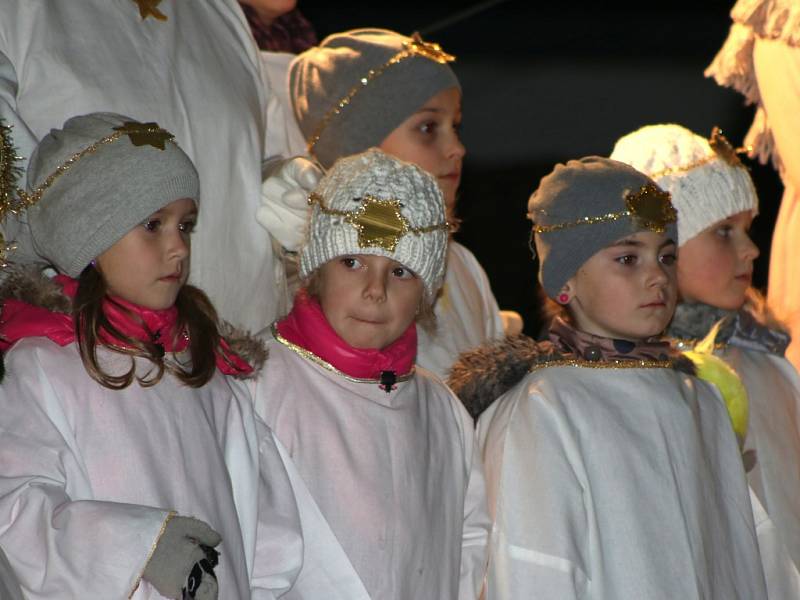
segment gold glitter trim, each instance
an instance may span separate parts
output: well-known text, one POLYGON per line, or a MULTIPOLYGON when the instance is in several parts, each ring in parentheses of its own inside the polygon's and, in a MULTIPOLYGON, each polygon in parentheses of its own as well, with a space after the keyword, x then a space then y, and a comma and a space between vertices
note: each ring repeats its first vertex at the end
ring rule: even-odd
POLYGON ((599 361, 589 361, 581 359, 557 359, 552 361, 540 363, 532 366, 529 372, 534 372, 541 369, 549 367, 561 367, 566 366, 573 367, 597 369, 650 369, 654 368, 665 369, 671 369, 675 366, 669 361, 643 360, 631 360, 611 359, 599 361))
POLYGON ((352 211, 345 211, 329 208, 321 195, 313 192, 309 195, 308 201, 309 205, 317 204, 322 213, 341 217, 358 231, 358 243, 360 248, 379 247, 393 253, 397 244, 402 237, 409 233, 416 235, 421 235, 440 230, 449 232, 453 229, 448 220, 438 224, 420 227, 411 227, 406 217, 402 215, 400 211, 403 205, 399 200, 391 199, 383 199, 370 195, 366 195, 360 198, 353 198, 361 203, 359 207, 352 211))
POLYGON ((0 221, 8 214, 17 212, 19 203, 17 196, 18 189, 17 184, 22 174, 22 169, 18 164, 22 159, 17 153, 12 136, 12 126, 5 125, 4 121, 0 118, 0 221))
POLYGON ((657 233, 663 233, 668 225, 677 221, 677 213, 671 203, 671 195, 652 184, 646 184, 637 191, 628 193, 625 198, 626 210, 594 216, 586 216, 575 221, 546 225, 534 225, 533 232, 537 234, 553 232, 582 225, 591 225, 599 223, 614 221, 628 217, 635 219, 641 227, 657 233))
POLYGON ((145 570, 155 551, 157 546, 163 535, 169 522, 177 515, 177 511, 170 511, 165 519, 157 536, 153 542, 147 556, 142 570, 138 576, 128 598, 130 600, 137 590, 139 586, 145 570))
POLYGON ((708 141, 710 146, 714 153, 708 156, 689 164, 681 166, 669 168, 650 174, 650 177, 655 180, 667 176, 687 172, 710 163, 718 159, 723 161, 733 167, 742 168, 747 169, 738 156, 738 152, 746 152, 748 148, 743 148, 735 149, 724 135, 719 127, 714 126, 708 141))
MULTIPOLYGON (((277 327, 277 321, 271 325, 271 332, 274 338, 280 343, 302 357, 335 374, 351 382, 358 383, 381 384, 380 379, 374 379, 358 378, 350 376, 342 372, 326 361, 320 358, 311 352, 289 341, 279 334, 277 327)), ((411 371, 404 375, 397 376, 396 382, 404 382, 410 379, 415 373, 415 367, 412 367, 411 371)))
POLYGON ((419 33, 415 32, 410 40, 403 42, 403 49, 380 66, 369 70, 350 91, 325 114, 314 132, 307 142, 308 153, 312 154, 315 146, 318 142, 322 134, 334 117, 339 115, 359 92, 391 67, 411 57, 420 56, 441 64, 444 64, 455 61, 456 57, 443 51, 439 44, 426 42, 421 39, 419 33))
POLYGON ((101 147, 115 142, 124 136, 128 136, 132 144, 136 146, 149 145, 160 150, 165 150, 165 142, 173 140, 174 136, 154 123, 147 123, 125 122, 122 126, 113 128, 116 132, 101 139, 73 155, 62 164, 57 167, 55 171, 48 176, 43 183, 30 193, 21 190, 17 190, 21 201, 21 209, 29 207, 38 202, 46 190, 52 186, 56 179, 65 173, 76 163, 85 156, 95 153, 101 147))

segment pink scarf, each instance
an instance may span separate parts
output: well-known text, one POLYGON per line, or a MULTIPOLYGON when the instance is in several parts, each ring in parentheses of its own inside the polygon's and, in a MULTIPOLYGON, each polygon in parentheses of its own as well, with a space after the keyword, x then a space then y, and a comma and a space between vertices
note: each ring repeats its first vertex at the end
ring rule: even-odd
MULTIPOLYGON (((150 310, 118 298, 112 300, 105 299, 103 305, 104 313, 112 325, 129 337, 144 341, 150 341, 162 347, 165 352, 181 352, 189 346, 188 337, 177 330, 178 311, 175 306, 162 310, 150 310), (131 319, 126 309, 138 318, 131 319)), ((18 340, 29 337, 46 337, 62 347, 76 340, 72 315, 56 312, 15 299, 9 299, 4 302, 0 322, 0 350, 5 351, 18 340)), ((225 340, 221 338, 219 347, 216 351, 216 366, 222 373, 230 375, 246 375, 252 372, 252 367, 232 351, 225 340)), ((77 281, 65 275, 58 275, 53 280, 58 283, 67 297, 74 298, 78 287, 77 281)), ((102 332, 103 343, 121 346, 122 342, 102 332)))
POLYGON ((318 301, 302 290, 296 295, 293 308, 289 314, 276 325, 278 333, 288 341, 312 353, 345 374, 355 378, 381 380, 381 386, 388 392, 396 378, 410 373, 413 368, 417 345, 416 326, 413 322, 399 338, 383 349, 361 349, 352 347, 339 336, 328 322, 318 301))

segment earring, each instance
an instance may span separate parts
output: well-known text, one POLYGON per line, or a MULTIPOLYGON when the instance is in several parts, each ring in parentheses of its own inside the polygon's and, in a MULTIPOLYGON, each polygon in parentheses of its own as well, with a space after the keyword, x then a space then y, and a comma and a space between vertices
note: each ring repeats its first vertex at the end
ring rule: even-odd
POLYGON ((96 261, 97 260, 93 259, 90 261, 90 265, 94 268, 96 268, 96 261))
POLYGON ((560 304, 567 304, 569 300, 569 295, 565 293, 562 293, 558 295, 557 299, 560 304))

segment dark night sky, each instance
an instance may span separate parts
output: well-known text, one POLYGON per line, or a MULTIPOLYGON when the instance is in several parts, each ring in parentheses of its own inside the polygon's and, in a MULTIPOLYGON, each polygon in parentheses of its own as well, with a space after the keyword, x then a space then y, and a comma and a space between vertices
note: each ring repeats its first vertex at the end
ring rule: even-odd
MULTIPOLYGON (((474 252, 487 271, 501 307, 519 310, 526 319, 526 332, 535 334, 537 323, 535 268, 527 247, 529 224, 524 218, 528 196, 555 163, 590 154, 609 154, 617 138, 646 124, 676 122, 706 136, 718 124, 735 145, 741 143, 754 113, 736 92, 721 88, 702 74, 727 36, 731 1, 641 3, 632 11, 628 3, 575 1, 548 3, 513 0, 502 2, 415 2, 348 5, 300 0, 300 7, 322 36, 353 27, 377 26, 405 33, 424 31, 473 6, 485 4, 483 12, 424 35, 458 57, 454 67, 461 80, 464 94, 464 141, 467 153, 458 211, 465 221, 457 238, 474 252)), ((765 286, 770 237, 782 189, 773 168, 748 162, 761 198, 761 215, 754 224, 753 235, 763 254, 756 264, 755 285, 765 286)))

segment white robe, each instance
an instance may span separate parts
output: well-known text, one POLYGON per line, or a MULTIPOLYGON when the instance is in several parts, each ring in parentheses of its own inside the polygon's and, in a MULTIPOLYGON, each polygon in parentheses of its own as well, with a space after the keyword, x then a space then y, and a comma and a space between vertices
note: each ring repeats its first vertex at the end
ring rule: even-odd
POLYGON ((275 272, 270 238, 253 218, 260 202, 261 160, 282 150, 265 148, 267 109, 270 89, 245 18, 236 0, 163 0, 158 7, 169 19, 163 22, 150 18, 142 20, 136 3, 130 0, 0 0, 0 117, 16 124, 15 133, 23 147, 21 126, 27 125, 37 140, 75 115, 99 111, 120 113, 138 120, 155 121, 168 130, 196 164, 201 186, 200 216, 193 240, 191 281, 207 292, 223 318, 252 330, 259 330, 276 318, 283 274, 275 272))
POLYGON ((490 546, 487 600, 520 598, 632 600, 651 599, 764 599, 766 592, 749 497, 739 450, 723 403, 708 384, 670 369, 612 369, 551 366, 533 372, 491 406, 479 419, 479 434, 484 454, 490 508, 496 516, 490 546))
MULTIPOLYGON (((314 523, 318 510, 277 441, 253 411, 252 398, 234 390, 219 372, 202 388, 189 388, 168 374, 155 386, 144 388, 136 384, 118 392, 101 386, 87 375, 74 344, 61 347, 44 338, 27 338, 14 345, 5 355, 6 373, 0 389, 0 542, 28 597, 35 600, 74 598, 105 600, 112 598, 156 599, 162 597, 148 582, 140 578, 169 511, 203 520, 222 535, 220 563, 216 570, 222 600, 281 597, 296 581, 301 568, 325 572, 309 577, 317 582, 350 577, 324 521, 314 523), (306 530, 317 545, 305 548, 303 540, 306 530)), ((122 372, 130 358, 100 348, 98 354, 106 370, 122 372)), ((324 585, 306 598, 336 597, 324 585)), ((149 369, 149 362, 137 359, 140 374, 149 369)))
POLYGON ((409 380, 397 383, 397 389, 388 394, 375 383, 354 382, 302 356, 274 339, 269 339, 269 357, 254 389, 257 410, 289 451, 299 471, 372 598, 383 600, 419 598, 441 600, 476 599, 484 573, 489 523, 486 508, 483 474, 470 417, 446 386, 421 369, 409 380))
POLYGON ((445 380, 453 364, 461 353, 504 336, 504 332, 498 306, 491 289, 487 275, 473 254, 461 244, 452 240, 448 244, 447 269, 441 294, 437 300, 434 309, 437 321, 437 332, 432 336, 418 327, 419 337, 417 363, 445 380))
MULTIPOLYGON (((785 358, 768 353, 743 348, 728 344, 720 354, 738 373, 747 389, 749 400, 749 422, 743 451, 755 451, 756 466, 746 474, 748 481, 775 527, 775 531, 794 565, 795 576, 800 566, 800 378, 795 368, 785 358)), ((795 578, 795 584, 800 586, 800 578, 795 578)))

